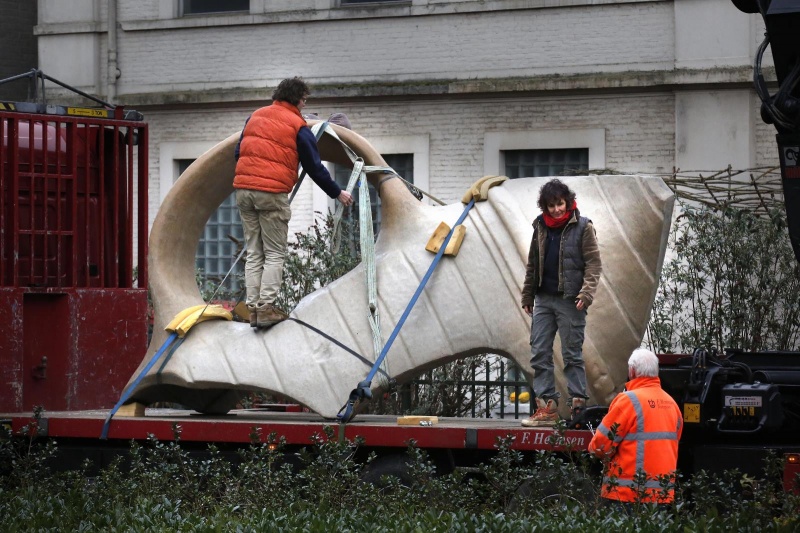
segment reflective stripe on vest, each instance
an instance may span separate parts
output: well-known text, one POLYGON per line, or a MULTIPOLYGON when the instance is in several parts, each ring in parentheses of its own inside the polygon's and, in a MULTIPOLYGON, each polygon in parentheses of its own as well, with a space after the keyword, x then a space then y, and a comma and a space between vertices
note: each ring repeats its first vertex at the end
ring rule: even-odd
MULTIPOLYGON (((679 417, 675 432, 646 432, 644 412, 639 399, 632 390, 623 392, 631 402, 636 415, 636 432, 621 437, 614 435, 613 443, 619 443, 623 441, 636 441, 636 463, 635 472, 645 472, 645 445, 646 441, 666 440, 673 441, 678 439, 678 432, 682 423, 679 417)), ((632 477, 619 477, 614 480, 619 487, 631 487, 644 486, 644 488, 663 488, 661 481, 648 479, 643 485, 635 482, 632 477)), ((597 430, 610 434, 610 430, 601 423, 597 430)), ((603 484, 611 483, 611 478, 603 476, 603 484)), ((669 482, 668 488, 672 488, 674 484, 669 482)))

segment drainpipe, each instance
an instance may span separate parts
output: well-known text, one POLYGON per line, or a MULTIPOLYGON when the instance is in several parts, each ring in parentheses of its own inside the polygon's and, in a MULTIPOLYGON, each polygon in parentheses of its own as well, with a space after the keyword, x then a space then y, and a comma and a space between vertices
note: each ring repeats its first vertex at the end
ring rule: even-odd
POLYGON ((119 75, 117 64, 117 0, 108 0, 107 15, 107 79, 106 98, 107 102, 113 104, 116 97, 116 81, 119 75))

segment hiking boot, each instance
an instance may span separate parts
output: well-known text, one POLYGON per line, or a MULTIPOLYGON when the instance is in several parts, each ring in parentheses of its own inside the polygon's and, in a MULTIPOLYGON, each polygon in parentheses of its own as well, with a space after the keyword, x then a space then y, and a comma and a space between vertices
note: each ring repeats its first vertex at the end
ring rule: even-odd
POLYGON ((287 314, 275 306, 270 304, 257 308, 257 314, 256 312, 257 319, 256 328, 267 328, 288 318, 287 314))
POLYGON ((582 416, 584 411, 586 407, 586 398, 575 397, 575 398, 570 399, 570 410, 571 420, 577 420, 582 416))
POLYGON ((522 426, 529 427, 554 426, 559 417, 558 412, 558 405, 556 400, 551 399, 546 401, 541 398, 535 398, 537 408, 533 415, 521 421, 522 426))
POLYGON ((250 327, 255 328, 257 327, 257 310, 256 306, 247 306, 247 308, 249 312, 249 319, 250 327))

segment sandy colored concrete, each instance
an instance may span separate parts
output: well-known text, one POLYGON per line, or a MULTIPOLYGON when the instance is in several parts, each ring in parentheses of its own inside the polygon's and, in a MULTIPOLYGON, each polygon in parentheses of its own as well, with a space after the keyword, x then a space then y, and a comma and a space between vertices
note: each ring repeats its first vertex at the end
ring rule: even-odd
MULTIPOLYGON (((512 179, 491 190, 488 201, 477 203, 464 223, 467 232, 457 257, 444 257, 387 355, 389 373, 402 383, 425 370, 460 357, 487 352, 505 355, 529 372, 530 319, 520 308, 520 296, 539 188, 548 178, 512 179)), ((167 361, 159 361, 137 387, 130 399, 147 404, 158 401, 176 402, 202 412, 227 412, 247 390, 269 392, 286 396, 327 418, 334 418, 353 388, 366 376, 370 367, 322 337, 291 321, 258 332, 245 323, 210 321, 197 325, 167 361)), ((576 192, 581 213, 595 222, 604 270, 593 305, 589 308, 584 353, 592 403, 608 403, 625 382, 627 357, 643 338, 665 251, 674 196, 660 178, 610 175, 563 178, 576 192)), ((233 190, 233 150, 240 134, 235 133, 198 159, 177 181, 158 212, 150 236, 149 264, 151 289, 156 312, 153 342, 131 382, 165 341, 164 327, 181 309, 203 303, 194 278, 195 251, 207 218, 233 190)), ((441 220, 452 226, 463 210, 464 205, 426 206, 417 201, 397 178, 381 184, 382 226, 376 245, 379 309, 384 342, 389 336, 434 257, 423 248, 441 220)), ((290 314, 326 332, 369 359, 374 360, 363 267, 359 266, 342 278, 304 298, 290 314)), ((337 133, 370 165, 385 164, 378 153, 358 134, 336 127, 337 133)), ((326 135, 319 144, 324 159, 348 164, 338 144, 326 135)), ((565 397, 558 342, 556 348, 558 386, 565 397)), ((369 176, 373 186, 379 176, 369 176)))

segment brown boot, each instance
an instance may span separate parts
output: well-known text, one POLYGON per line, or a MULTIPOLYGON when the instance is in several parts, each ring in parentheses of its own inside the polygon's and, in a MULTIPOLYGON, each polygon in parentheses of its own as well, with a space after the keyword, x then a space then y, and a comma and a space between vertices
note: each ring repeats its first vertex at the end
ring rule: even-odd
POLYGON ((256 306, 247 306, 247 308, 249 312, 249 319, 250 327, 255 328, 257 327, 257 310, 256 306))
POLYGON ((575 420, 579 418, 583 413, 586 407, 586 398, 575 397, 570 400, 570 416, 571 420, 575 420))
POLYGON ((521 422, 522 426, 531 427, 554 426, 556 422, 559 418, 557 401, 552 399, 545 401, 543 398, 535 398, 537 409, 531 417, 523 419, 521 422))
POLYGON ((257 309, 257 328, 267 328, 287 319, 288 315, 278 308, 271 304, 267 304, 257 309))

